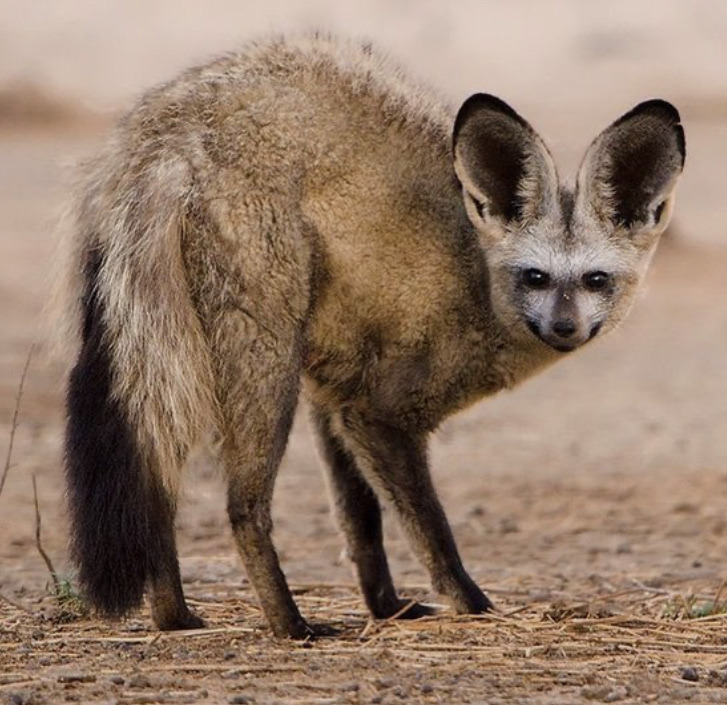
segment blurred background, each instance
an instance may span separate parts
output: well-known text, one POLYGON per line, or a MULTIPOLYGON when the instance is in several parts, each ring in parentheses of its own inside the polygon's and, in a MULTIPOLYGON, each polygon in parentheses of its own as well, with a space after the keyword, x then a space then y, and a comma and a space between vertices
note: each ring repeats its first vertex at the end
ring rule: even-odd
MULTIPOLYGON (((672 100, 682 109, 690 127, 690 166, 685 183, 686 203, 679 207, 683 217, 707 204, 708 193, 716 192, 718 179, 702 165, 717 161, 724 134, 715 132, 708 141, 693 121, 727 123, 727 4, 719 0, 660 0, 657 6, 646 0, 452 0, 368 0, 364 2, 269 0, 257 2, 246 0, 130 0, 126 2, 79 0, 0 1, 0 119, 15 111, 2 100, 22 103, 24 90, 29 109, 46 99, 72 113, 91 112, 109 115, 129 104, 145 87, 167 79, 186 66, 236 48, 248 38, 272 32, 319 28, 370 38, 456 104, 473 91, 488 91, 510 101, 546 133, 553 147, 566 161, 577 156, 595 131, 636 102, 656 95, 672 100)), ((691 236, 719 240, 719 228, 707 226, 691 236)), ((722 215, 727 207, 723 199, 716 199, 722 215)))
MULTIPOLYGON (((723 477, 727 455, 727 277, 727 236, 727 3, 721 0, 368 0, 362 3, 327 0, 128 0, 115 2, 95 0, 0 1, 0 449, 9 435, 20 375, 32 340, 41 340, 24 389, 14 459, 0 507, 0 585, 32 585, 42 567, 29 547, 33 531, 29 474, 37 473, 50 528, 49 549, 62 561, 66 551, 61 462, 63 362, 46 360, 42 315, 53 257, 54 231, 74 162, 96 150, 119 112, 147 87, 261 34, 319 28, 371 39, 456 106, 470 93, 483 90, 501 96, 532 122, 549 143, 564 173, 572 173, 588 143, 605 126, 640 100, 662 96, 681 109, 687 136, 687 162, 672 229, 657 258, 645 295, 625 328, 514 392, 480 404, 445 425, 434 443, 435 474, 477 578, 495 580, 567 571, 564 546, 573 552, 573 574, 583 573, 581 560, 594 545, 604 547, 603 572, 631 563, 657 573, 694 550, 669 533, 670 521, 653 541, 628 518, 654 511, 653 529, 680 501, 697 508, 687 518, 710 538, 699 541, 700 561, 719 570, 725 509, 723 477), (511 556, 520 552, 521 562, 477 560, 483 541, 475 525, 499 536, 511 556), (566 532, 563 522, 578 529, 559 539, 560 553, 541 542, 566 532), (609 509, 598 503, 610 499, 620 509, 606 521, 609 509), (532 507, 548 505, 541 517, 532 507)), ((305 420, 300 416, 282 472, 276 505, 291 508, 278 523, 281 544, 293 576, 341 570, 317 549, 323 543, 341 547, 327 517, 325 495, 305 420), (292 530, 296 515, 309 519, 304 531, 292 530), (313 538, 309 554, 300 547, 306 537, 313 538)), ((197 482, 180 519, 184 570, 195 571, 195 555, 220 553, 225 570, 239 571, 230 545, 215 551, 226 530, 221 485, 203 458, 191 470, 197 482)), ((404 549, 396 564, 419 576, 404 549)))

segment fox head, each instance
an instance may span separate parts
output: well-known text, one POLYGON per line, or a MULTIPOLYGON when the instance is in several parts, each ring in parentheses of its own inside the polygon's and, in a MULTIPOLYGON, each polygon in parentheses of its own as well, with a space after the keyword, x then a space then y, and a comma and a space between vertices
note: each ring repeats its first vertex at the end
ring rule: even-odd
POLYGON ((662 99, 643 102, 614 122, 591 143, 580 165, 574 189, 561 185, 551 153, 531 126, 504 102, 490 95, 477 94, 465 101, 456 118, 453 138, 454 168, 461 183, 466 210, 481 239, 490 274, 491 300, 495 314, 516 338, 567 353, 617 325, 628 312, 661 233, 666 229, 673 209, 675 187, 685 162, 685 139, 677 109, 662 99))

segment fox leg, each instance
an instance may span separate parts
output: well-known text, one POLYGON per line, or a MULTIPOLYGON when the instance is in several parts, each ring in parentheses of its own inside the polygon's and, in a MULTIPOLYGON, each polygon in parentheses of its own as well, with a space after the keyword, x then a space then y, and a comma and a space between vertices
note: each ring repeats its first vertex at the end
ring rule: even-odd
MULTIPOLYGON (((296 406, 299 388, 300 352, 295 342, 259 341, 265 349, 257 350, 255 345, 245 350, 241 343, 235 353, 230 349, 225 351, 223 365, 228 368, 222 371, 222 433, 221 458, 228 480, 228 512, 236 544, 251 582, 273 631, 277 637, 306 638, 314 633, 301 616, 292 596, 281 568, 272 540, 271 502, 277 471, 285 449, 296 406)), ((242 313, 228 316, 228 320, 239 317, 242 313)))
POLYGON ((344 437, 349 448, 354 454, 365 477, 391 500, 397 512, 404 530, 415 553, 430 575, 434 589, 449 598, 458 613, 480 613, 492 609, 493 605, 464 569, 448 521, 434 489, 427 462, 425 439, 376 423, 368 423, 359 417, 348 415, 342 422, 344 437))
MULTIPOLYGON (((225 225, 225 244, 241 238, 246 247, 231 255, 222 248, 214 265, 219 269, 211 273, 208 261, 203 261, 198 270, 212 277, 198 304, 211 349, 219 416, 220 457, 228 482, 228 513, 237 547, 251 583, 276 637, 307 638, 315 633, 300 614, 289 589, 272 540, 271 502, 277 473, 288 440, 300 388, 304 331, 309 305, 309 247, 299 226, 286 211, 262 211, 256 219, 232 229, 225 225)), ((209 237, 206 244, 213 247, 214 237, 209 237)))
POLYGON ((330 490, 337 518, 347 542, 349 555, 356 567, 364 600, 372 615, 377 618, 387 618, 401 612, 400 617, 406 619, 418 618, 434 612, 431 608, 399 598, 394 587, 384 548, 380 505, 375 494, 356 466, 355 459, 331 430, 329 416, 314 408, 313 416, 320 443, 320 452, 327 470, 330 490))
POLYGON ((193 629, 202 628, 206 625, 201 618, 189 610, 185 601, 177 553, 174 524, 176 512, 176 501, 161 489, 152 490, 160 496, 156 503, 160 550, 157 557, 156 569, 149 574, 149 599, 153 621, 159 630, 193 629))

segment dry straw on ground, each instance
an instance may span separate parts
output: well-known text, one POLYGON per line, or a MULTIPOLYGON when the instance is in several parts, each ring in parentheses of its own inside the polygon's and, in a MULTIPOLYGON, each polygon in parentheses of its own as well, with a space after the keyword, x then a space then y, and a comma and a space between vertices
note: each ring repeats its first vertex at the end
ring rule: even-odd
MULTIPOLYGON (((338 637, 300 643, 272 640, 250 591, 218 583, 190 589, 192 605, 207 619, 210 628, 194 631, 163 633, 151 631, 147 614, 119 625, 89 619, 68 624, 54 622, 52 606, 32 605, 32 613, 8 607, 0 643, 0 693, 23 693, 40 701, 58 696, 86 702, 106 701, 111 697, 120 703, 185 702, 327 703, 370 702, 449 702, 448 693, 459 702, 510 702, 514 696, 533 698, 527 702, 580 702, 584 700, 645 702, 690 700, 698 689, 702 702, 727 701, 727 617, 720 602, 724 586, 704 595, 684 595, 680 592, 638 584, 578 602, 533 602, 523 593, 495 589, 501 611, 483 616, 454 616, 446 610, 436 616, 416 621, 369 621, 353 585, 294 585, 300 606, 313 622, 325 622, 340 630, 338 637), (705 616, 693 617, 700 608, 705 616)), ((417 587, 409 592, 420 597, 424 592, 417 587)))

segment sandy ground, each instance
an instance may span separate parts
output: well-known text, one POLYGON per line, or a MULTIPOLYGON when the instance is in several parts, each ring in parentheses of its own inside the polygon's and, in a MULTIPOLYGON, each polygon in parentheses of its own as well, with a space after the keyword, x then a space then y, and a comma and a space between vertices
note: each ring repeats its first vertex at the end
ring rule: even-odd
MULTIPOLYGON (((727 200, 722 195, 727 160, 727 92, 720 76, 704 75, 722 55, 713 37, 722 28, 718 3, 696 2, 687 18, 677 4, 665 3, 664 17, 655 19, 683 40, 691 30, 693 52, 680 62, 670 53, 669 96, 675 96, 685 118, 690 155, 674 228, 656 260, 643 298, 623 329, 513 392, 482 403, 444 425, 432 444, 435 477, 468 568, 482 586, 488 589, 501 611, 494 616, 474 620, 456 619, 444 605, 441 615, 410 624, 369 624, 327 507, 326 492, 308 431, 305 409, 299 414, 275 494, 276 540, 289 578, 307 615, 340 627, 342 636, 302 645, 273 641, 262 621, 234 550, 224 511, 224 485, 203 450, 190 463, 178 529, 185 590, 211 629, 200 634, 155 635, 145 611, 122 623, 104 623, 90 618, 63 624, 56 619, 46 568, 35 547, 31 476, 36 475, 43 522, 43 545, 63 575, 69 573, 60 446, 62 429, 62 363, 48 358, 41 312, 47 296, 55 220, 65 198, 65 176, 73 161, 94 151, 102 139, 105 117, 89 117, 83 105, 115 107, 167 67, 192 58, 177 35, 186 23, 167 28, 168 43, 154 45, 149 27, 143 28, 131 65, 140 67, 117 81, 115 90, 98 80, 127 44, 115 35, 104 54, 87 23, 58 43, 58 65, 46 71, 51 50, 34 54, 21 48, 31 37, 45 47, 53 35, 30 9, 14 18, 0 54, 25 51, 26 72, 5 64, 0 74, 15 97, 4 102, 0 79, 0 449, 5 449, 15 405, 16 389, 31 342, 38 340, 21 403, 14 459, 0 502, 0 702, 508 703, 727 702, 727 618, 708 609, 726 578, 724 536, 727 533, 727 200), (95 38, 100 64, 82 81, 74 53, 89 59, 88 35, 95 38), (18 113, 18 76, 45 87, 18 113), (48 108, 48 96, 72 96, 48 108)), ((628 40, 618 51, 614 71, 640 66, 624 87, 608 81, 608 66, 597 65, 606 91, 595 101, 586 70, 559 86, 569 110, 537 91, 537 51, 519 82, 509 66, 494 69, 497 86, 510 85, 565 164, 572 165, 587 142, 610 118, 665 85, 656 70, 658 51, 638 45, 649 16, 622 9, 606 22, 597 11, 585 12, 560 31, 591 46, 594 26, 602 36, 628 40)), ((423 27, 436 19, 432 3, 423 3, 425 19, 401 39, 401 58, 423 57, 419 73, 447 87, 440 74, 456 56, 476 56, 475 31, 459 16, 450 23, 447 42, 432 56, 423 27)), ((422 573, 387 513, 387 543, 397 583, 408 594, 437 603, 422 573)), ((377 11, 356 4, 352 21, 320 2, 317 10, 329 25, 351 25, 371 33, 377 11)), ((196 55, 232 35, 216 14, 207 31, 189 39, 196 55)), ((395 2, 396 16, 378 33, 384 43, 392 44, 413 4, 395 2)), ((542 72, 568 64, 555 41, 544 42, 542 72)), ((469 68, 448 93, 456 100, 473 85, 475 71, 469 68)), ((43 17, 43 23, 69 24, 85 6, 43 17)), ((524 46, 534 23, 525 11, 514 47, 524 46)), ((270 3, 285 25, 296 21, 281 3, 270 3)), ((155 28, 163 19, 165 2, 149 15, 155 28)), ((258 13, 250 23, 259 29, 274 23, 258 13)), ((0 3, 0 17, 10 17, 12 3, 0 3)), ((544 3, 547 22, 559 3, 544 3)))

